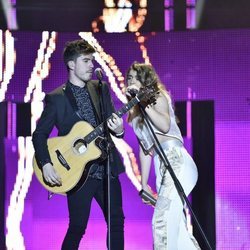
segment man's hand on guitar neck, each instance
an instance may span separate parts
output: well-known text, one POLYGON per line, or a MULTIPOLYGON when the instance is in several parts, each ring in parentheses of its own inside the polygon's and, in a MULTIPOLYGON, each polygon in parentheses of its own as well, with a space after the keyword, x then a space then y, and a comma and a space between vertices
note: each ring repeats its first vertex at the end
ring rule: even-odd
POLYGON ((112 118, 107 121, 108 127, 110 129, 116 134, 122 134, 124 132, 123 123, 123 119, 119 117, 118 116, 117 114, 113 113, 112 114, 112 118))
POLYGON ((60 177, 55 170, 52 164, 51 163, 47 163, 42 167, 43 171, 43 175, 45 180, 52 185, 57 185, 61 186, 62 184, 61 178, 60 177))

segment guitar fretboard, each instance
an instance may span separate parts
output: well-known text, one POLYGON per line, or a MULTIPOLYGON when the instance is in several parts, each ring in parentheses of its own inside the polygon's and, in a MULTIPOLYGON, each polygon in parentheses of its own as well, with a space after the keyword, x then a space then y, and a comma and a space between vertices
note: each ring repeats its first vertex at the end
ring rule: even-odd
MULTIPOLYGON (((126 113, 133 107, 140 102, 140 95, 138 95, 132 99, 125 105, 119 110, 115 112, 119 118, 120 117, 121 117, 126 113)), ((103 134, 104 128, 104 123, 99 124, 94 130, 87 135, 86 135, 84 139, 88 144, 92 142, 94 140, 99 136, 103 134)), ((111 119, 112 116, 110 116, 107 120, 111 119)))

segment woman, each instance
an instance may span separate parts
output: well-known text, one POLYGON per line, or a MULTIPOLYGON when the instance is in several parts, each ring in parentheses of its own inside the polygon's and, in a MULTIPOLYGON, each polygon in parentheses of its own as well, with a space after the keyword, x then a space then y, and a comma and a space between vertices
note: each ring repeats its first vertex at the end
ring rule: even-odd
MULTIPOLYGON (((132 125, 140 144, 140 157, 142 180, 142 189, 150 193, 152 193, 148 186, 148 181, 151 163, 151 156, 153 156, 156 176, 156 185, 158 196, 153 217, 153 228, 154 250, 182 250, 201 249, 193 236, 188 232, 183 211, 184 205, 176 189, 173 181, 170 175, 155 150, 155 142, 149 130, 146 122, 140 111, 139 107, 135 106, 129 113, 128 120, 132 125)), ((153 67, 149 65, 137 63, 133 63, 129 69, 127 75, 127 82, 126 95, 129 100, 140 88, 149 87, 153 87, 158 93, 156 99, 156 104, 146 105, 145 109, 157 138, 160 143, 169 162, 184 190, 187 196, 196 184, 198 175, 196 165, 191 157, 183 146, 183 139, 176 122, 171 99, 169 94, 161 83, 153 67)))

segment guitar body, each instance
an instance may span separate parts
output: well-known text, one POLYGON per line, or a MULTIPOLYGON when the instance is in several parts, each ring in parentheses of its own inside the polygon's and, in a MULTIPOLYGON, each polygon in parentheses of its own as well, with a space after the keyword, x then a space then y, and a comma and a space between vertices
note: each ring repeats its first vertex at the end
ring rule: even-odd
POLYGON ((35 157, 33 159, 33 165, 35 174, 41 184, 49 191, 54 193, 63 194, 76 190, 82 186, 87 179, 89 171, 93 162, 98 160, 98 159, 102 158, 102 152, 98 146, 99 141, 101 138, 99 137, 88 144, 84 140, 85 135, 89 134, 90 132, 94 130, 91 125, 84 121, 80 121, 75 124, 71 130, 70 133, 65 136, 61 136, 53 138, 48 138, 48 149, 50 153, 51 160, 56 171, 62 179, 62 186, 52 186, 44 180, 41 168, 37 164, 35 157))

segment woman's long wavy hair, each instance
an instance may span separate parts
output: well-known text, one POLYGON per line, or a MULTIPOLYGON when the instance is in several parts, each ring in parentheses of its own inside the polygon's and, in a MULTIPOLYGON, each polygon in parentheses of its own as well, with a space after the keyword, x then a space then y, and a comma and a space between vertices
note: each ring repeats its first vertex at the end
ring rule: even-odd
MULTIPOLYGON (((156 92, 164 92, 168 94, 169 94, 166 89, 164 85, 161 82, 154 68, 150 65, 142 63, 134 62, 130 67, 128 70, 126 75, 126 79, 128 79, 129 72, 132 70, 133 70, 137 73, 137 77, 143 87, 150 87, 154 89, 155 89, 156 92)), ((140 113, 139 107, 137 106, 135 106, 128 115, 128 122, 131 122, 133 118, 134 117, 139 115, 140 113)), ((143 122, 143 120, 140 121, 143 122)))

